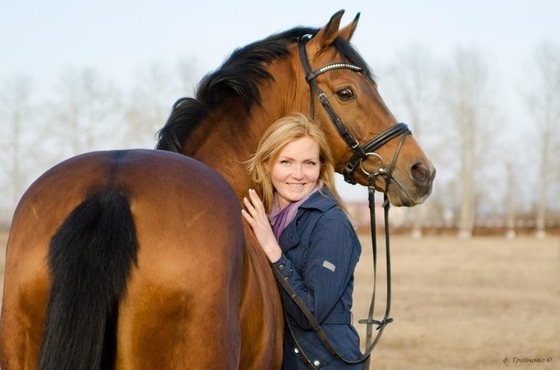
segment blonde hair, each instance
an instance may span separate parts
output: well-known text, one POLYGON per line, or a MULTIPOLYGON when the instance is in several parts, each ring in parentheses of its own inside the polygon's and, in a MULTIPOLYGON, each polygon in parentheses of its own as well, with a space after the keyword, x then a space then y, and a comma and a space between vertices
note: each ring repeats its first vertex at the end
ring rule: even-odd
POLYGON ((300 113, 278 119, 265 132, 259 143, 257 150, 250 160, 246 162, 246 168, 251 178, 257 185, 257 190, 260 194, 261 199, 266 210, 270 211, 273 203, 275 190, 273 186, 271 178, 264 165, 276 161, 281 152, 287 144, 295 140, 305 137, 309 137, 315 141, 319 147, 320 172, 319 178, 327 189, 334 195, 340 207, 344 207, 335 187, 334 172, 334 160, 325 136, 323 132, 318 125, 300 113))

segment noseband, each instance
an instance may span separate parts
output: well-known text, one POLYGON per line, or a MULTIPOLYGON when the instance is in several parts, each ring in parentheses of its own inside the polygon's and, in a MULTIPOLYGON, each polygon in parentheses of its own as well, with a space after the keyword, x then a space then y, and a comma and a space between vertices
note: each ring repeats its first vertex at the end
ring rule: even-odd
MULTIPOLYGON (((313 315, 301 299, 283 278, 279 271, 273 270, 276 278, 279 283, 289 294, 305 315, 324 346, 332 356, 350 364, 364 362, 364 368, 369 370, 370 355, 380 339, 383 332, 387 325, 394 320, 390 318, 391 296, 391 272, 388 216, 390 204, 388 200, 387 193, 396 161, 402 147, 404 140, 411 132, 405 123, 399 123, 382 132, 366 143, 362 145, 353 137, 334 110, 316 81, 316 77, 326 72, 337 69, 347 69, 357 72, 362 72, 362 68, 348 63, 331 63, 312 72, 305 48, 305 43, 311 39, 313 35, 304 35, 299 42, 299 52, 306 78, 311 90, 310 97, 310 116, 314 117, 314 96, 316 95, 329 117, 341 136, 353 153, 345 166, 343 173, 346 182, 355 184, 354 173, 358 166, 368 177, 368 187, 373 258, 373 289, 369 312, 367 318, 358 322, 367 325, 366 334, 366 351, 357 359, 349 360, 342 357, 332 345, 313 315), (385 178, 384 201, 383 205, 384 211, 387 280, 386 291, 387 296, 385 313, 382 320, 374 320, 377 274, 377 246, 375 214, 375 179, 378 175, 385 178), (381 156, 375 152, 379 147, 400 136, 401 136, 389 168, 386 166, 381 156), (362 162, 369 157, 374 157, 381 163, 376 173, 367 172, 362 166, 362 162), (373 325, 377 325, 377 336, 372 340, 373 325)), ((316 369, 315 365, 307 356, 292 333, 293 338, 301 356, 306 361, 308 369, 316 369)))
MULTIPOLYGON (((353 153, 352 157, 348 160, 343 171, 345 181, 351 184, 355 184, 354 173, 357 168, 368 156, 373 155, 375 151, 388 142, 397 137, 402 135, 401 141, 395 153, 391 167, 386 169, 382 160, 380 169, 377 174, 385 176, 391 174, 399 152, 405 137, 411 133, 408 127, 405 123, 399 123, 390 127, 363 145, 358 142, 349 131, 334 110, 323 91, 319 87, 315 78, 326 72, 337 69, 347 69, 357 72, 362 72, 362 68, 352 64, 339 62, 326 65, 314 71, 312 71, 305 47, 306 43, 312 38, 312 35, 304 35, 299 42, 299 50, 301 62, 306 76, 306 80, 310 86, 311 91, 310 98, 310 116, 314 117, 314 95, 316 95, 334 125, 341 136, 353 153)), ((386 190, 388 188, 390 177, 386 177, 386 190)), ((379 155, 374 154, 380 159, 379 155)))

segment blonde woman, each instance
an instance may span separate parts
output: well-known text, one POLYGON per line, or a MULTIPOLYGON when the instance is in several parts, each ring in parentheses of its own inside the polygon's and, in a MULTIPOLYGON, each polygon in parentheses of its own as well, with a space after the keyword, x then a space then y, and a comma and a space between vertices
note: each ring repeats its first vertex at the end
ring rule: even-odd
MULTIPOLYGON (((334 186, 334 166, 332 156, 324 135, 320 128, 300 113, 277 120, 265 133, 255 153, 247 164, 248 172, 258 187, 259 195, 255 189, 249 190, 248 198, 243 199, 246 209, 242 213, 274 268, 289 285, 313 315, 336 351, 346 359, 360 358, 359 337, 352 324, 351 306, 354 281, 353 274, 361 252, 360 244, 354 229, 345 212, 334 186)), ((284 289, 280 289, 284 309, 287 314, 287 323, 285 332, 283 369, 293 370, 315 368, 342 369, 363 369, 363 363, 349 364, 335 357, 324 346, 300 308, 284 289)))

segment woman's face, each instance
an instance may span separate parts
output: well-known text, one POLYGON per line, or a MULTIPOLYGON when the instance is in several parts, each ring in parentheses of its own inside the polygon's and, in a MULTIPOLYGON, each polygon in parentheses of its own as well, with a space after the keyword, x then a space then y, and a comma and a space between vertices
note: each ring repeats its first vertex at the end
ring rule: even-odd
POLYGON ((320 163, 319 146, 316 141, 306 136, 288 143, 279 154, 275 162, 265 164, 265 168, 270 172, 272 183, 277 193, 279 205, 282 210, 285 207, 290 203, 299 201, 312 191, 318 181, 320 173, 320 163))

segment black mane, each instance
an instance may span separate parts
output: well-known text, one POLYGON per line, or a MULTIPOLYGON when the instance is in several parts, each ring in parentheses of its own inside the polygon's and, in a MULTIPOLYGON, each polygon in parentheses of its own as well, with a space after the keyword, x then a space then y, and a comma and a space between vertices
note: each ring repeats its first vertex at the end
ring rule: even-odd
MULTIPOLYGON (((274 79, 266 68, 267 64, 288 55, 288 46, 307 34, 316 34, 320 29, 304 27, 297 27, 290 30, 269 36, 265 39, 235 50, 219 69, 203 77, 197 89, 196 98, 181 98, 174 105, 169 118, 165 125, 157 134, 158 141, 156 149, 178 152, 182 152, 182 145, 196 126, 208 113, 225 100, 232 97, 237 97, 248 113, 254 104, 261 105, 261 98, 258 86, 261 81, 274 79)), ((373 78, 368 66, 355 49, 345 40, 338 38, 334 44, 335 48, 352 63, 360 67, 369 78, 373 78)))

